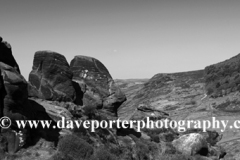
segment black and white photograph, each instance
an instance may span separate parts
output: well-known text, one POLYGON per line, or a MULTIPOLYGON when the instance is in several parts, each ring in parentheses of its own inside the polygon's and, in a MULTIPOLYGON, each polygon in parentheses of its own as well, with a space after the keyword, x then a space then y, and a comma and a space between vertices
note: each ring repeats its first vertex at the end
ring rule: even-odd
POLYGON ((4 0, 0 0, 0 160, 240 160, 240 0, 4 0))

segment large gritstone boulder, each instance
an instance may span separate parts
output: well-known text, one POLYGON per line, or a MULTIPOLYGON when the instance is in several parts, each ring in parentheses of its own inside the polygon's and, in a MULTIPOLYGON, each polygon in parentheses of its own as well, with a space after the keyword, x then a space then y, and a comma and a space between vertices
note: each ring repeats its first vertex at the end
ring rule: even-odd
POLYGON ((3 115, 3 98, 5 94, 4 86, 3 83, 3 79, 2 74, 0 69, 0 117, 4 116, 3 115))
POLYGON ((0 62, 0 68, 3 80, 5 93, 6 94, 4 97, 4 107, 3 112, 4 116, 8 116, 12 119, 20 120, 18 119, 25 119, 24 116, 25 113, 23 109, 24 109, 24 103, 26 103, 28 99, 28 96, 27 83, 23 76, 18 73, 17 70, 8 65, 4 63, 0 62))
POLYGON ((4 41, 3 42, 1 36, 0 39, 0 62, 2 62, 9 65, 10 66, 14 68, 20 73, 20 71, 19 67, 12 54, 11 45, 8 43, 4 41))
POLYGON ((201 134, 197 133, 192 133, 184 135, 177 139, 172 142, 173 145, 177 150, 178 151, 185 155, 192 155, 201 154, 205 151, 206 154, 204 155, 205 157, 208 153, 208 145, 206 140, 201 134))
POLYGON ((86 106, 87 107, 98 107, 103 109, 101 110, 106 116, 115 117, 117 116, 117 110, 118 108, 126 99, 125 95, 115 83, 106 67, 98 60, 94 58, 85 56, 75 56, 75 58, 71 61, 70 66, 71 70, 73 73, 73 81, 75 81, 80 87, 82 91, 83 96, 76 99, 80 102, 79 98, 82 98, 82 104, 86 106))
POLYGON ((34 115, 30 108, 28 104, 28 96, 27 83, 23 76, 19 74, 19 72, 14 68, 4 63, 0 62, 1 80, 3 82, 1 85, 1 107, 2 115, 0 116, 5 116, 10 118, 12 122, 12 124, 9 129, 4 129, 2 128, 1 132, 1 136, 5 137, 7 141, 8 149, 7 149, 9 153, 13 153, 17 151, 19 149, 26 143, 26 139, 28 134, 28 130, 26 129, 19 129, 16 125, 16 121, 14 120, 26 120, 30 118, 34 115))
POLYGON ((65 57, 62 55, 58 53, 50 51, 39 51, 35 53, 32 70, 29 76, 29 96, 31 97, 35 97, 40 98, 46 100, 69 101, 73 101, 75 98, 75 89, 73 88, 72 79, 73 74, 70 70, 69 65, 65 57))

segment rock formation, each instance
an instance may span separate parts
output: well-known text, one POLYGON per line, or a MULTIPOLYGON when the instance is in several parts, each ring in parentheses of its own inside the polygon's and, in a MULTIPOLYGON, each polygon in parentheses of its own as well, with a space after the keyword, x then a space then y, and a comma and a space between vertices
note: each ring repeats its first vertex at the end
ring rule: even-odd
POLYGON ((12 122, 12 125, 10 129, 2 129, 2 135, 7 138, 8 150, 9 153, 13 153, 20 149, 26 142, 26 139, 28 134, 26 129, 20 130, 21 134, 19 134, 19 128, 16 127, 15 120, 26 120, 33 115, 30 108, 27 103, 28 97, 27 87, 27 83, 23 77, 19 74, 17 70, 1 62, 0 63, 0 69, 2 73, 5 94, 2 96, 3 100, 1 101, 3 101, 1 109, 3 112, 3 116, 6 116, 10 118, 12 122))
POLYGON ((30 115, 24 115, 28 112, 26 112, 27 109, 25 105, 23 105, 27 103, 28 97, 27 83, 23 76, 21 75, 13 68, 4 63, 0 62, 0 69, 2 73, 3 81, 4 85, 4 89, 6 93, 3 100, 4 100, 3 104, 4 106, 3 111, 3 115, 15 120, 25 119, 31 115, 31 113, 28 114, 30 115))
POLYGON ((75 56, 75 58, 71 61, 70 66, 73 73, 73 81, 74 81, 78 84, 83 88, 83 97, 82 101, 83 105, 89 106, 93 106, 97 108, 103 108, 102 111, 103 112, 108 116, 116 116, 118 107, 126 100, 125 96, 115 83, 106 67, 98 60, 94 58, 90 57, 82 56, 75 56))
POLYGON ((2 62, 9 65, 10 66, 14 68, 20 73, 20 71, 19 67, 12 54, 11 46, 8 42, 4 41, 3 42, 1 36, 0 39, 0 62, 2 62))
POLYGON ((206 151, 206 156, 208 152, 208 147, 206 139, 200 134, 198 133, 190 133, 192 134, 187 134, 180 137, 180 138, 173 141, 173 146, 175 146, 178 151, 186 155, 195 155, 201 153, 199 152, 204 152, 205 149, 206 151))
POLYGON ((20 149, 26 142, 28 131, 27 129, 21 129, 17 128, 15 120, 24 120, 28 119, 33 116, 31 109, 28 104, 28 92, 27 88, 28 84, 24 78, 21 74, 18 66, 12 54, 10 45, 6 42, 1 42, 0 47, 0 74, 1 72, 0 81, 0 101, 1 117, 6 116, 10 118, 12 122, 12 124, 9 129, 1 129, 1 136, 6 140, 7 146, 6 150, 10 153, 13 153, 20 149))
POLYGON ((3 79, 2 74, 0 69, 0 110, 1 108, 0 113, 0 117, 4 116, 3 115, 3 99, 5 95, 4 84, 3 83, 3 79))
MULTIPOLYGON (((205 159, 219 159, 224 157, 226 152, 215 144, 222 138, 217 132, 209 132, 204 133, 196 132, 181 135, 175 130, 168 128, 153 128, 151 129, 143 128, 141 133, 135 131, 136 125, 131 128, 116 128, 115 124, 110 128, 100 127, 93 132, 82 124, 72 124, 69 122, 84 122, 88 119, 90 122, 108 120, 112 120, 119 118, 126 120, 145 120, 146 117, 150 117, 150 120, 155 121, 165 118, 170 119, 173 113, 162 111, 164 110, 173 111, 180 106, 184 104, 185 109, 190 106, 184 101, 187 101, 201 97, 203 93, 203 71, 198 71, 169 74, 158 74, 148 81, 142 81, 141 89, 134 89, 138 92, 130 98, 131 102, 124 103, 124 110, 129 112, 127 116, 119 117, 117 113, 119 107, 126 99, 125 95, 114 81, 106 67, 98 60, 91 57, 81 56, 77 56, 68 64, 65 57, 58 53, 50 51, 39 51, 35 53, 32 70, 29 76, 29 84, 20 73, 20 70, 12 54, 10 45, 6 42, 2 42, 1 36, 0 39, 0 116, 7 116, 12 120, 12 124, 9 129, 1 129, 0 136, 0 159, 8 159, 9 154, 3 155, 7 152, 22 159, 69 159, 78 160, 79 158, 100 159, 108 159, 112 160, 119 159, 134 159, 138 160, 143 159, 197 159, 200 154, 205 159), (51 121, 50 127, 46 128, 41 125, 34 129, 30 129, 28 124, 25 129, 18 128, 14 120, 44 120, 51 121), (63 118, 70 121, 64 124, 70 123, 74 129, 61 129, 56 127, 57 122, 63 118), (23 147, 27 148, 16 152, 23 147), (158 105, 164 102, 164 106, 158 105)), ((195 103, 191 103, 190 107, 195 107, 195 103)))
POLYGON ((35 97, 47 100, 70 101, 74 101, 75 97, 75 91, 73 87, 72 80, 72 73, 69 68, 69 65, 64 56, 58 53, 49 51, 39 51, 35 53, 32 70, 29 76, 29 81, 30 85, 29 90, 29 96, 31 97, 35 97))

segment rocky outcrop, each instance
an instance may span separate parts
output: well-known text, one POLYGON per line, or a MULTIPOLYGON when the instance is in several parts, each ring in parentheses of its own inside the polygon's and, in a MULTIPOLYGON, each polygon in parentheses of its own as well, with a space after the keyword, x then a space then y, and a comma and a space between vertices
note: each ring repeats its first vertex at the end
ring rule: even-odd
MULTIPOLYGON (((32 106, 35 106, 34 111, 40 113, 38 112, 42 112, 47 113, 47 114, 50 118, 56 122, 63 119, 61 118, 64 117, 66 121, 67 120, 71 120, 73 117, 71 113, 65 108, 61 106, 57 105, 51 104, 51 102, 49 101, 38 99, 29 99, 32 106), (37 106, 38 104, 38 108, 37 106)), ((40 117, 39 119, 41 119, 40 117)))
POLYGON ((211 157, 215 157, 219 159, 221 159, 225 158, 226 152, 224 148, 220 146, 213 146, 209 148, 209 154, 211 157))
POLYGON ((4 87, 2 74, 1 73, 1 69, 0 71, 0 117, 4 116, 3 115, 3 100, 5 93, 4 87))
POLYGON ((174 140, 172 143, 175 148, 181 153, 185 155, 191 155, 202 154, 206 154, 204 155, 205 157, 208 153, 208 145, 206 140, 201 134, 195 133, 190 133, 192 134, 187 134, 182 136, 178 139, 174 140))
POLYGON ((240 91, 240 64, 240 54, 238 54, 238 55, 227 60, 213 65, 211 65, 205 68, 206 86, 207 94, 213 97, 220 97, 236 91, 240 91))
POLYGON ((151 106, 144 104, 139 104, 138 106, 133 112, 129 113, 128 117, 125 117, 125 119, 137 120, 142 119, 142 120, 148 118, 151 120, 156 121, 154 120, 159 120, 169 118, 169 114, 163 111, 164 110, 155 109, 151 106))
POLYGON ((31 97, 35 97, 47 100, 70 101, 74 101, 75 97, 75 91, 73 87, 72 80, 72 73, 69 68, 69 65, 64 56, 58 53, 50 51, 39 51, 35 53, 32 70, 29 76, 29 96, 31 97))
POLYGON ((28 136, 28 130, 26 129, 19 129, 16 125, 15 119, 16 120, 26 120, 33 116, 34 115, 30 108, 28 104, 28 96, 27 83, 23 76, 20 75, 18 71, 14 68, 4 63, 0 62, 0 67, 3 84, 1 88, 1 97, 2 105, 1 103, 2 116, 6 116, 10 118, 12 122, 12 124, 9 129, 2 129, 1 133, 4 138, 5 136, 5 138, 7 142, 8 149, 7 149, 9 153, 14 153, 26 144, 27 134, 28 136))
POLYGON ((1 143, 0 150, 1 153, 7 152, 11 153, 15 153, 17 151, 26 144, 27 134, 28 136, 28 131, 24 129, 20 129, 16 127, 16 123, 15 120, 25 120, 32 116, 31 110, 28 105, 28 98, 27 83, 24 78, 20 73, 19 67, 12 54, 11 47, 7 42, 3 42, 1 37, 0 39, 0 96, 0 117, 5 116, 9 117, 12 121, 12 125, 7 129, 1 128, 1 132, 0 136, 3 141, 4 139, 4 144, 1 143))
POLYGON ((8 153, 12 153, 11 154, 16 152, 26 144, 28 136, 28 132, 27 130, 15 131, 17 130, 8 129, 4 129, 1 134, 6 138, 7 144, 7 149, 8 153))
POLYGON ((14 68, 20 73, 20 71, 19 67, 12 54, 11 46, 8 42, 4 41, 3 42, 1 36, 0 39, 0 62, 2 62, 14 68))
POLYGON ((83 105, 88 106, 93 106, 96 108, 104 108, 101 110, 106 116, 115 117, 117 114, 117 110, 122 103, 126 100, 126 98, 124 94, 115 83, 106 67, 98 60, 94 58, 90 57, 82 56, 75 56, 75 57, 71 62, 70 66, 73 73, 73 81, 74 81, 80 86, 81 86, 83 94, 82 101, 83 105))
POLYGON ((28 92, 27 87, 28 85, 26 81, 23 76, 18 73, 17 70, 8 65, 1 62, 0 63, 0 69, 2 74, 4 86, 5 95, 3 101, 3 106, 4 104, 3 111, 3 115, 8 117, 12 119, 13 120, 17 120, 26 119, 26 117, 28 117, 32 115, 25 104, 27 103, 28 99, 28 92))
POLYGON ((222 136, 224 135, 218 133, 217 131, 211 131, 207 130, 207 132, 200 133, 205 137, 205 138, 208 143, 212 146, 216 145, 218 142, 222 140, 222 136))
POLYGON ((220 135, 215 131, 206 131, 208 132, 203 132, 186 134, 181 136, 177 139, 175 139, 172 143, 176 150, 185 155, 189 155, 193 156, 200 155, 206 157, 207 157, 210 159, 219 159, 224 158, 225 154, 226 156, 226 151, 220 146, 215 144, 221 139, 221 135, 220 135))
MULTIPOLYGON (((193 158, 198 154, 202 155, 206 159, 219 159, 225 156, 225 151, 215 144, 222 138, 217 132, 196 133, 192 133, 181 136, 175 130, 163 128, 159 129, 142 129, 143 133, 136 132, 135 127, 124 129, 116 129, 115 124, 111 129, 100 127, 93 132, 88 128, 82 125, 72 124, 64 123, 67 128, 61 129, 56 127, 57 123, 63 116, 67 120, 81 120, 82 123, 88 120, 92 120, 103 121, 107 119, 123 118, 117 116, 117 111, 120 105, 126 100, 125 96, 115 83, 107 69, 101 62, 94 58, 83 56, 76 56, 69 66, 64 56, 58 53, 49 51, 37 51, 34 57, 33 68, 30 74, 28 84, 21 74, 18 66, 12 55, 10 45, 0 39, 0 104, 0 116, 7 116, 11 119, 13 123, 9 129, 1 129, 0 138, 0 159, 12 158, 7 154, 4 158, 4 153, 8 152, 14 156, 19 155, 20 159, 67 159, 72 158, 77 159, 81 158, 98 159, 183 159, 185 156, 193 158), (14 120, 45 120, 51 123, 49 128, 40 125, 34 129, 29 129, 28 124, 26 129, 17 128, 14 120), (15 154, 23 146, 28 148, 15 154), (32 142, 32 146, 28 146, 28 142, 32 142)), ((135 82, 129 90, 138 92, 130 100, 131 102, 125 104, 125 108, 131 108, 132 113, 128 111, 129 115, 122 119, 143 120, 147 117, 154 121, 165 118, 170 119, 172 113, 163 111, 165 109, 172 111, 179 109, 182 105, 187 110, 195 104, 187 105, 184 100, 190 101, 197 99, 202 96, 203 71, 188 72, 169 74, 158 74, 148 81, 141 81, 140 89, 136 89, 135 82), (195 93, 195 89, 200 92, 195 93)))

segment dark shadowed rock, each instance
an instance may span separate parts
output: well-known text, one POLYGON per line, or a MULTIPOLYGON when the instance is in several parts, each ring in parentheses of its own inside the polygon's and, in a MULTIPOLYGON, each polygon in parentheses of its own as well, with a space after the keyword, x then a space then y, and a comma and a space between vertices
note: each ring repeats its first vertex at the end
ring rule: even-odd
POLYGON ((211 146, 213 147, 209 147, 209 156, 214 156, 218 158, 219 159, 223 159, 225 157, 226 153, 225 149, 223 147, 219 146, 211 146))
POLYGON ((1 69, 0 71, 0 117, 4 116, 3 115, 3 100, 5 93, 3 82, 3 78, 1 73, 1 69))
POLYGON ((98 93, 95 93, 93 88, 88 87, 84 81, 82 80, 73 80, 74 87, 76 92, 76 98, 75 103, 78 105, 85 105, 86 107, 91 106, 91 107, 96 109, 97 108, 102 108, 103 102, 103 101, 98 93))
POLYGON ((24 115, 30 110, 27 110, 25 105, 23 104, 27 103, 28 97, 27 83, 23 76, 18 73, 15 69, 1 62, 0 63, 0 68, 2 75, 4 85, 4 89, 5 95, 3 101, 4 99, 3 106, 4 104, 3 112, 4 116, 7 116, 11 118, 12 119, 18 120, 21 119, 26 119, 27 115, 24 115))
POLYGON ((31 106, 34 106, 34 111, 38 113, 43 112, 47 114, 50 118, 56 122, 59 120, 63 119, 61 118, 63 117, 67 120, 71 120, 73 117, 71 113, 65 108, 57 105, 51 104, 51 101, 49 101, 38 99, 29 99, 31 106))
POLYGON ((12 124, 9 129, 2 129, 1 134, 7 139, 8 145, 8 152, 10 153, 14 153, 18 150, 26 143, 27 133, 28 133, 27 129, 23 129, 19 130, 20 129, 16 127, 16 123, 15 120, 26 120, 33 116, 34 115, 29 105, 28 104, 28 96, 27 83, 23 76, 19 74, 19 72, 14 68, 4 63, 0 62, 1 78, 3 82, 3 84, 1 88, 1 99, 2 103, 1 104, 2 116, 6 116, 10 118, 12 122, 12 124))
POLYGON ((5 137, 1 135, 0 136, 0 159, 4 159, 5 154, 7 151, 7 146, 8 148, 7 144, 7 140, 6 137, 5 137))
POLYGON ((9 65, 10 66, 14 68, 20 73, 20 71, 19 67, 12 54, 11 45, 8 43, 4 41, 3 42, 1 37, 0 40, 0 62, 2 62, 9 65))
POLYGON ((7 149, 8 153, 14 153, 20 149, 26 142, 27 137, 28 135, 26 131, 27 130, 17 132, 17 131, 10 129, 5 129, 3 130, 2 131, 2 135, 6 138, 7 142, 7 149))
POLYGON ((48 101, 39 99, 35 99, 29 98, 29 103, 33 109, 36 115, 35 118, 37 120, 42 120, 51 121, 50 127, 48 128, 40 126, 33 132, 33 138, 42 138, 48 141, 54 142, 58 141, 60 129, 54 127, 52 127, 57 125, 56 122, 56 121, 61 119, 61 116, 67 118, 65 117, 66 113, 65 114, 66 109, 61 107, 49 104, 52 101, 48 101))
POLYGON ((39 51, 35 53, 32 70, 29 76, 29 96, 32 97, 36 97, 47 100, 69 101, 73 101, 75 98, 75 91, 73 87, 72 80, 72 73, 69 68, 69 65, 64 56, 58 53, 50 51, 39 51))
POLYGON ((73 80, 80 85, 83 86, 85 85, 85 89, 83 89, 84 94, 83 97, 83 104, 87 106, 91 106, 93 105, 97 107, 103 107, 102 112, 103 112, 108 116, 116 116, 118 107, 126 100, 125 96, 115 83, 106 67, 98 60, 94 58, 83 56, 75 56, 75 57, 71 62, 70 66, 73 73, 73 80))
POLYGON ((202 134, 205 138, 208 143, 212 146, 216 145, 219 141, 221 141, 223 135, 218 133, 217 131, 213 131, 207 130, 207 132, 203 132, 202 134))
POLYGON ((1 142, 0 148, 7 148, 2 150, 3 152, 7 151, 10 153, 14 153, 20 149, 26 142, 27 130, 23 129, 24 130, 19 130, 16 126, 15 120, 25 120, 29 117, 33 115, 28 105, 28 98, 27 83, 24 78, 20 73, 19 67, 12 54, 11 47, 7 42, 2 41, 2 38, 0 38, 0 110, 0 117, 5 116, 9 117, 12 121, 12 124, 9 129, 1 129, 1 136, 7 144, 1 142))

